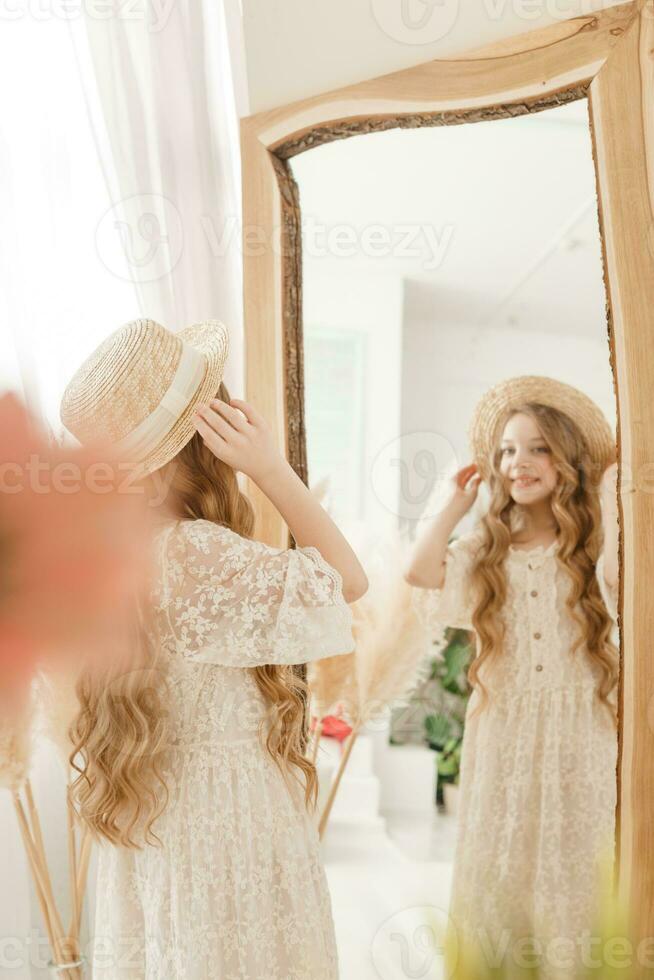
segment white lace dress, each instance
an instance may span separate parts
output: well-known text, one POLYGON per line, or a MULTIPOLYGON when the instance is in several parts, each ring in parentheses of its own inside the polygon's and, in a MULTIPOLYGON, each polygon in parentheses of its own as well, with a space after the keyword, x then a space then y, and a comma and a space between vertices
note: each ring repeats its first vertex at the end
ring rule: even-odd
MULTIPOLYGON (((469 720, 480 697, 475 689, 468 703, 461 758, 457 837, 450 915, 461 942, 489 942, 488 950, 497 950, 508 939, 508 962, 514 963, 511 938, 532 934, 541 938, 543 977, 578 976, 567 961, 573 949, 570 941, 595 927, 598 854, 613 862, 617 775, 617 730, 608 710, 596 696, 599 672, 582 645, 573 656, 570 652, 578 629, 564 603, 571 583, 565 569, 557 563, 557 541, 550 546, 524 550, 511 547, 507 560, 508 592, 503 617, 506 627, 504 653, 492 664, 483 664, 479 675, 490 693, 491 705, 469 720)), ((448 547, 444 588, 412 590, 416 612, 434 636, 448 626, 472 630, 473 599, 468 578, 479 540, 478 529, 460 537, 448 547)), ((609 592, 603 576, 602 557, 595 568, 601 592, 612 618, 616 620, 617 590, 609 592)), ((617 704, 616 687, 609 698, 617 704)), ((617 628, 614 624, 613 640, 617 647, 617 628)))
POLYGON ((292 778, 287 784, 257 733, 266 709, 250 667, 269 664, 296 664, 352 650, 351 611, 343 599, 341 577, 314 548, 275 549, 206 520, 167 522, 156 536, 160 570, 153 595, 169 680, 172 743, 160 760, 171 795, 167 808, 152 828, 164 844, 136 851, 103 844, 99 847, 93 976, 124 980, 337 980, 338 968, 331 905, 314 818, 306 812, 302 786, 292 778))

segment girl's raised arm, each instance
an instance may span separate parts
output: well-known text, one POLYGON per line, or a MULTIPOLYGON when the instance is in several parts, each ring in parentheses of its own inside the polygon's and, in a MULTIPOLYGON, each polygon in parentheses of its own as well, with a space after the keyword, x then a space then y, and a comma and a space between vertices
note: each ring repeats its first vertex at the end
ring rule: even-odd
POLYGON ((215 398, 208 406, 199 404, 195 419, 195 424, 205 443, 217 457, 251 478, 280 512, 298 545, 315 547, 327 562, 340 573, 343 581, 343 594, 347 602, 353 602, 362 596, 368 588, 368 580, 356 555, 334 522, 275 447, 272 435, 265 420, 250 404, 233 398, 230 404, 215 398))
POLYGON ((404 575, 405 580, 412 586, 428 589, 441 589, 444 583, 446 553, 449 539, 453 530, 475 502, 481 480, 475 464, 470 464, 457 472, 452 478, 451 489, 442 509, 428 524, 418 540, 404 575))

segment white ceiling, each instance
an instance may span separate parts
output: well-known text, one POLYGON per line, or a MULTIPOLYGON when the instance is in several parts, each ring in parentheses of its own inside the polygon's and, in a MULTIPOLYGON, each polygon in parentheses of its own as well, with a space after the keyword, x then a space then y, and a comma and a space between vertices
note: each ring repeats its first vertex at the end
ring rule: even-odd
POLYGON ((351 138, 309 151, 293 159, 292 166, 299 185, 304 223, 304 261, 308 289, 312 270, 333 275, 367 273, 410 279, 412 314, 454 323, 500 326, 578 334, 598 338, 605 332, 605 305, 593 162, 585 99, 570 105, 520 118, 442 128, 390 132, 351 138), (399 255, 408 227, 418 254, 409 257, 399 255), (377 255, 372 253, 369 235, 378 236, 377 255), (437 243, 447 245, 437 265, 437 243))

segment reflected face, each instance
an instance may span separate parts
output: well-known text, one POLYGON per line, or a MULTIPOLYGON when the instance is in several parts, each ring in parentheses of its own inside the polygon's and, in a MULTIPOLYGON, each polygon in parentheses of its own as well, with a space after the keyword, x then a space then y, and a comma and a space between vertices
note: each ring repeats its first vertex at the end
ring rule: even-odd
POLYGON ((507 422, 502 435, 500 470, 506 481, 508 491, 515 502, 527 506, 548 498, 556 486, 558 474, 553 464, 551 451, 533 418, 527 415, 518 413, 507 422))

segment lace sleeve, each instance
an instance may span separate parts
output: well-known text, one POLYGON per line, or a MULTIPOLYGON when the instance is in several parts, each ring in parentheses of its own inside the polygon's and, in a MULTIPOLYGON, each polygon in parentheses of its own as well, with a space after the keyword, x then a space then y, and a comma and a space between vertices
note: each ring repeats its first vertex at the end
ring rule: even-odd
POLYGON ((617 624, 618 608, 618 585, 610 587, 607 583, 604 574, 604 553, 603 550, 600 554, 595 566, 596 574, 600 591, 610 616, 617 624))
POLYGON ((251 667, 268 664, 296 664, 349 652, 353 649, 352 614, 343 596, 341 574, 326 562, 316 548, 278 549, 244 537, 227 528, 207 520, 188 520, 176 525, 166 545, 167 575, 166 605, 171 630, 183 655, 190 661, 236 667, 251 667))
POLYGON ((425 589, 416 587, 412 591, 412 604, 419 619, 427 629, 437 634, 447 627, 472 630, 472 616, 474 609, 474 601, 471 593, 470 572, 479 542, 478 534, 473 531, 451 542, 446 551, 445 564, 445 579, 442 588, 425 589))

